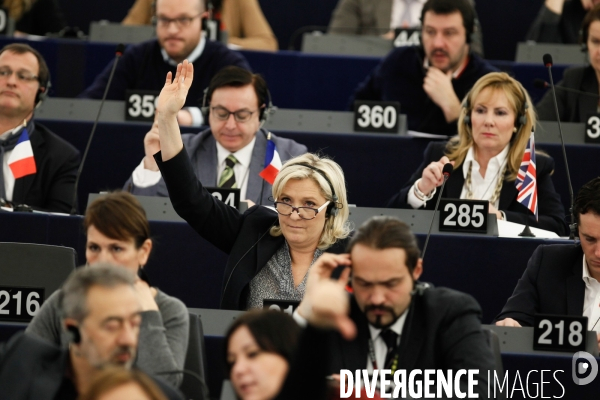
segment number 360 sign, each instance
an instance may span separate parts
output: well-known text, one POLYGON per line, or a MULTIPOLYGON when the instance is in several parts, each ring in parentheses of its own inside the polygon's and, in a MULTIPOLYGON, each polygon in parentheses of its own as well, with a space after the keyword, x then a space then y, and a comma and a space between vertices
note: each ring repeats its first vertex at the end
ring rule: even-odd
POLYGON ((398 102, 366 101, 356 101, 354 104, 354 130, 357 131, 371 132, 398 133, 400 105, 398 102))

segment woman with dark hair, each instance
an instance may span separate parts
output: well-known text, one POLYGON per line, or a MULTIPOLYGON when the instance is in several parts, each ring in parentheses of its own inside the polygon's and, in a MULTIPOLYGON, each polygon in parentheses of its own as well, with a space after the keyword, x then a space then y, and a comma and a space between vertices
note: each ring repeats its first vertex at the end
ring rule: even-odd
MULTIPOLYGON (((148 373, 159 375, 178 387, 182 380, 182 374, 168 374, 167 372, 183 369, 188 342, 189 330, 189 317, 186 306, 179 300, 164 293, 157 288, 149 285, 142 270, 148 259, 152 248, 149 226, 144 209, 134 196, 126 192, 113 192, 99 197, 88 207, 84 220, 84 228, 87 234, 86 259, 89 265, 104 262, 124 267, 138 274, 140 278, 136 283, 136 289, 142 309, 142 320, 138 342, 138 354, 135 365, 148 373)), ((62 326, 59 305, 59 290, 51 295, 44 303, 38 313, 27 327, 26 332, 34 334, 57 344, 68 345, 69 338, 62 326)))
POLYGON ((167 400, 167 398, 160 389, 147 375, 140 371, 135 369, 112 368, 101 371, 98 376, 94 379, 86 393, 77 400, 119 400, 124 399, 147 400, 167 400))
POLYGON ((300 334, 301 329, 292 318, 283 312, 254 310, 247 313, 236 319, 229 329, 226 335, 226 360, 231 382, 238 396, 243 400, 263 400, 274 399, 280 391, 293 357, 300 334))

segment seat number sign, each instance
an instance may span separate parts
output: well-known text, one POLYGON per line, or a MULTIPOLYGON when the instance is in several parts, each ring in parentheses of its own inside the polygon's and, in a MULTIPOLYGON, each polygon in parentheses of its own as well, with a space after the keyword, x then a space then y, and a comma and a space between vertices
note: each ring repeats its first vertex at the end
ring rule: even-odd
POLYGON ((441 199, 439 209, 439 231, 456 232, 478 233, 487 234, 487 221, 489 202, 480 200, 446 199, 441 199))
POLYGON ((0 321, 29 322, 38 312, 45 298, 45 289, 41 288, 6 286, 0 286, 0 321))
POLYGON ((586 349, 586 337, 588 322, 588 318, 583 316, 554 315, 536 314, 534 317, 534 341, 533 346, 534 350, 574 352, 586 349))
POLYGON ((158 96, 160 92, 155 91, 127 90, 125 97, 126 101, 125 108, 125 121, 153 122, 157 105, 158 96))
POLYGON ((398 133, 400 106, 400 102, 374 101, 365 101, 359 100, 354 102, 354 131, 389 133, 398 133))

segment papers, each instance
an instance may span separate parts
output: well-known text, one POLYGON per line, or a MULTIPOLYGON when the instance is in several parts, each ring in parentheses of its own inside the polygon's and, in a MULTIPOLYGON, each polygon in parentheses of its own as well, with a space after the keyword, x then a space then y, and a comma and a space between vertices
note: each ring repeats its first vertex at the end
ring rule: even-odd
MULTIPOLYGON (((499 237, 507 237, 522 238, 518 235, 524 230, 525 225, 520 224, 512 222, 502 220, 498 220, 498 227, 499 237)), ((556 233, 549 231, 533 227, 530 227, 530 229, 535 236, 536 239, 543 238, 551 238, 555 239, 560 237, 556 233)))

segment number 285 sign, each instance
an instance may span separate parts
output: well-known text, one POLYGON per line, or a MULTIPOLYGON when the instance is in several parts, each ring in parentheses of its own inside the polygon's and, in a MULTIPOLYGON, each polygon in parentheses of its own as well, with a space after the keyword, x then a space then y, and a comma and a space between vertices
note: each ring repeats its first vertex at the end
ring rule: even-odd
POLYGON ((439 210, 439 231, 460 232, 478 233, 487 234, 487 218, 489 205, 489 201, 454 199, 441 199, 439 210))
POLYGON ((400 102, 370 101, 354 101, 354 131, 372 132, 393 133, 398 133, 400 105, 400 102))

